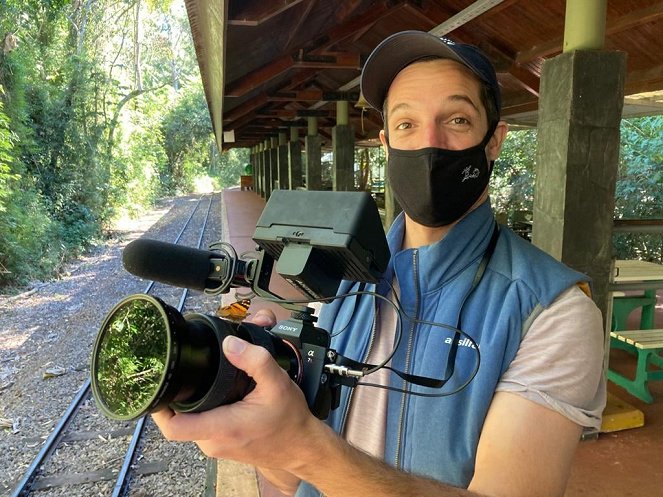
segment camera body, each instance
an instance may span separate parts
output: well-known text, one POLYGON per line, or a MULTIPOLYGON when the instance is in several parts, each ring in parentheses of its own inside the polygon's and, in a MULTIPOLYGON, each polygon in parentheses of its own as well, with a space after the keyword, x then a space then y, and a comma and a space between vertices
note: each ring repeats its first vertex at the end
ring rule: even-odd
POLYGON ((326 419, 330 411, 339 405, 339 380, 325 371, 326 366, 333 363, 338 354, 330 348, 330 336, 327 331, 316 327, 306 318, 302 319, 296 316, 290 319, 278 322, 270 331, 274 335, 290 343, 298 349, 303 372, 301 379, 298 384, 303 392, 310 410, 318 419, 326 419))

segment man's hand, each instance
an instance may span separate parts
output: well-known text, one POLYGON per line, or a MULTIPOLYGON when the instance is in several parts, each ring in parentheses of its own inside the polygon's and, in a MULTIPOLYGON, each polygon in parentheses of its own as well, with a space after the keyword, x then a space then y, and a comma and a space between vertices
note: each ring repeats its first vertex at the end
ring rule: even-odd
POLYGON ((303 394, 297 385, 292 382, 285 371, 279 367, 266 349, 253 345, 236 337, 230 336, 223 341, 223 351, 229 361, 254 379, 257 387, 243 399, 233 404, 219 407, 202 413, 184 414, 165 409, 153 414, 154 419, 166 438, 179 441, 191 440, 196 442, 204 453, 211 457, 231 459, 266 468, 288 470, 290 464, 302 456, 301 450, 320 422, 310 413, 303 394))

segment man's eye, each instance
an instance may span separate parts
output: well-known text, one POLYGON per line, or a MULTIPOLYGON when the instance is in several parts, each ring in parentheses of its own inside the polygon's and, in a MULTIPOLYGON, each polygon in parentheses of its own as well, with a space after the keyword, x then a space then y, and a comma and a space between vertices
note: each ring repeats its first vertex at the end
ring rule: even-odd
POLYGON ((464 125, 469 124, 469 121, 465 118, 461 117, 457 117, 452 119, 452 123, 456 125, 464 125))
POLYGON ((399 130, 408 129, 411 127, 411 123, 405 122, 404 122, 396 125, 396 129, 399 130))

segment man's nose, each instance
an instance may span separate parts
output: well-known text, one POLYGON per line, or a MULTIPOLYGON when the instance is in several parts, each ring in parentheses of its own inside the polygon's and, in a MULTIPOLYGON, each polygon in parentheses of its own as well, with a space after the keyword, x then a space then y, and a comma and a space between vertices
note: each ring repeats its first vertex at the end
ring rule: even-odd
POLYGON ((423 129, 421 136, 422 143, 421 143, 419 148, 435 147, 438 148, 447 148, 448 143, 446 135, 439 125, 438 123, 432 122, 426 124, 423 129))

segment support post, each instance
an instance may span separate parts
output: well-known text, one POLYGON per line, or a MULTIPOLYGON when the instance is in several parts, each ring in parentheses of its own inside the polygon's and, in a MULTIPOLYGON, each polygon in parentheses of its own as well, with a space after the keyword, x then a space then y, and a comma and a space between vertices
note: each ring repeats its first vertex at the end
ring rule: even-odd
POLYGON ((272 175, 271 156, 270 145, 271 143, 269 139, 265 139, 263 146, 264 152, 263 151, 264 165, 264 196, 265 200, 268 200, 271 194, 272 188, 272 175))
POLYGON ((539 105, 539 125, 533 229, 533 243, 568 265, 593 277, 593 298, 606 318, 609 294, 608 290, 612 253, 612 237, 615 187, 619 154, 621 113, 623 105, 626 58, 625 53, 594 50, 579 50, 562 54, 545 62, 543 67, 539 105))
POLYGON ((307 190, 322 190, 321 167, 321 139, 318 134, 317 117, 308 117, 308 130, 305 142, 306 164, 306 186, 307 190))
POLYGON ((606 19, 607 0, 566 0, 565 23, 563 50, 564 53, 576 50, 598 50, 604 47, 606 19))
POLYGON ((332 133, 333 162, 332 177, 334 191, 351 191, 355 190, 354 179, 354 128, 349 124, 348 109, 348 101, 337 101, 337 125, 333 128, 332 133))
POLYGON ((301 146, 299 141, 298 128, 294 127, 290 127, 290 140, 288 144, 288 161, 289 181, 290 189, 294 190, 300 188, 302 185, 302 169, 301 146))
POLYGON ((278 173, 279 189, 290 189, 288 152, 289 150, 285 132, 279 132, 278 141, 278 173))
POLYGON ((271 179, 270 192, 280 188, 278 174, 278 137, 271 137, 269 141, 270 141, 269 151, 270 159, 270 171, 271 179))

